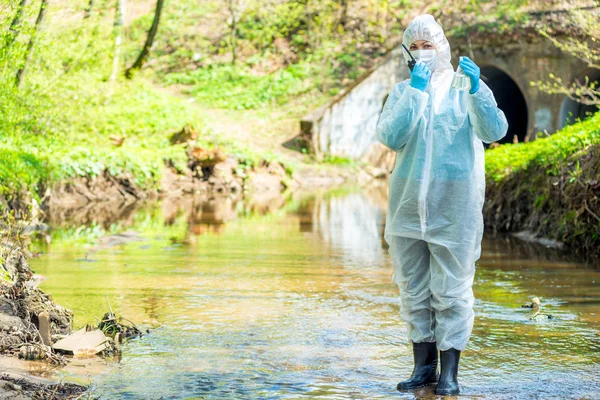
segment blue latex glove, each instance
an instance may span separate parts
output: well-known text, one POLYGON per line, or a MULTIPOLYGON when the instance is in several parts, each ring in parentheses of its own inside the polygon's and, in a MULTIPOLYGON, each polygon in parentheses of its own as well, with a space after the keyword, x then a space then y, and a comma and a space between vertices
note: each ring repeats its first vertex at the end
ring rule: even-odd
POLYGON ((463 70, 466 76, 469 77, 471 84, 471 88, 470 93, 472 94, 476 93, 479 89, 480 83, 479 84, 480 76, 480 68, 471 60, 467 57, 461 57, 463 58, 459 61, 459 65, 463 70))
POLYGON ((421 61, 417 61, 412 71, 411 72, 411 76, 410 85, 415 88, 424 92, 428 86, 431 75, 430 69, 421 61))

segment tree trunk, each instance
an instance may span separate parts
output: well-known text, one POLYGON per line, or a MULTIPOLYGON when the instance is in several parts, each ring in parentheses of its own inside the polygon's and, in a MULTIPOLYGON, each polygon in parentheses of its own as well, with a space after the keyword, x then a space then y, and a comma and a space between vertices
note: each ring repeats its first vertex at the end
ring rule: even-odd
POLYGON ((124 22, 125 8, 125 0, 117 0, 116 7, 115 25, 114 23, 116 37, 115 40, 115 48, 113 62, 113 68, 110 80, 111 83, 115 82, 118 72, 119 68, 120 50, 121 52, 122 35, 124 22))
POLYGON ((163 7, 164 0, 157 0, 154 18, 153 22, 148 34, 146 41, 143 48, 138 57, 131 67, 126 71, 126 77, 130 79, 133 75, 134 71, 141 69, 143 65, 146 61, 149 54, 159 27, 160 19, 163 7))
POLYGON ((237 45, 236 41, 237 19, 235 3, 235 0, 227 0, 228 9, 231 15, 232 23, 231 21, 230 38, 230 48, 232 55, 232 64, 235 65, 237 60, 237 45))
MULTIPOLYGON (((16 76, 16 81, 15 83, 18 88, 22 84, 26 71, 27 66, 29 63, 33 54, 34 43, 44 17, 46 8, 48 4, 48 0, 42 0, 38 14, 35 24, 33 33, 31 35, 26 52, 26 57, 24 65, 19 69, 16 76)), ((24 2, 21 3, 24 4, 24 2)))
POLYGON ((15 16, 12 21, 9 28, 10 34, 7 40, 6 45, 7 48, 11 46, 14 42, 18 36, 19 32, 17 28, 20 24, 23 12, 26 6, 27 0, 20 0, 15 16))

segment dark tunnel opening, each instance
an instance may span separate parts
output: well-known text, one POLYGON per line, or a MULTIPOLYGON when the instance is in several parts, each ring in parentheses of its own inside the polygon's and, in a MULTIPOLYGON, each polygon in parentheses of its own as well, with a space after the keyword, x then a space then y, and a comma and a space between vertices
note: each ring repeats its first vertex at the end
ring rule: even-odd
POLYGON ((528 119, 528 110, 526 101, 520 89, 510 76, 501 70, 495 67, 481 67, 481 79, 489 86, 493 93, 499 108, 503 111, 507 119, 509 127, 506 136, 498 143, 513 143, 515 134, 520 142, 524 142, 527 135, 528 119))
MULTIPOLYGON (((584 120, 600 110, 600 108, 596 105, 590 105, 582 104, 576 101, 566 97, 562 104, 560 118, 560 126, 561 128, 567 125, 571 125, 579 120, 584 120)), ((586 83, 586 77, 588 78, 590 83, 596 88, 598 88, 600 83, 600 70, 590 70, 583 74, 577 81, 582 83, 586 83)))

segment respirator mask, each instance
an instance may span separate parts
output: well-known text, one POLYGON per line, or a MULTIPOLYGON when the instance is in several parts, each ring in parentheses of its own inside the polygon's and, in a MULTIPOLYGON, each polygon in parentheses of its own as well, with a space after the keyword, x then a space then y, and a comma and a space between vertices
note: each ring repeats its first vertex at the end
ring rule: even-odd
MULTIPOLYGON (((438 62, 438 54, 437 50, 426 49, 428 50, 415 50, 410 52, 416 60, 420 60, 422 62, 433 72, 437 68, 438 62)), ((404 56, 407 62, 411 59, 406 53, 404 56)))

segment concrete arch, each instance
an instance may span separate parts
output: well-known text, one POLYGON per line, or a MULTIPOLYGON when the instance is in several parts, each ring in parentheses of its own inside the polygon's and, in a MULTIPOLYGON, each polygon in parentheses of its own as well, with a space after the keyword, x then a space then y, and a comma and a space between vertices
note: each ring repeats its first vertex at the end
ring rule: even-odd
POLYGON ((515 80, 509 74, 499 67, 492 65, 484 65, 480 67, 482 80, 489 86, 493 93, 499 108, 504 112, 509 124, 509 129, 507 134, 499 143, 512 143, 515 135, 519 142, 524 142, 528 132, 529 120, 529 108, 523 91, 515 80))
MULTIPOLYGON (((558 124, 559 128, 572 124, 578 120, 583 120, 592 114, 600 110, 600 107, 593 105, 585 105, 571 99, 566 95, 561 105, 558 124)), ((590 83, 596 83, 596 88, 600 87, 600 70, 594 69, 587 69, 572 81, 574 82, 578 81, 584 83, 587 76, 589 79, 590 83)))

